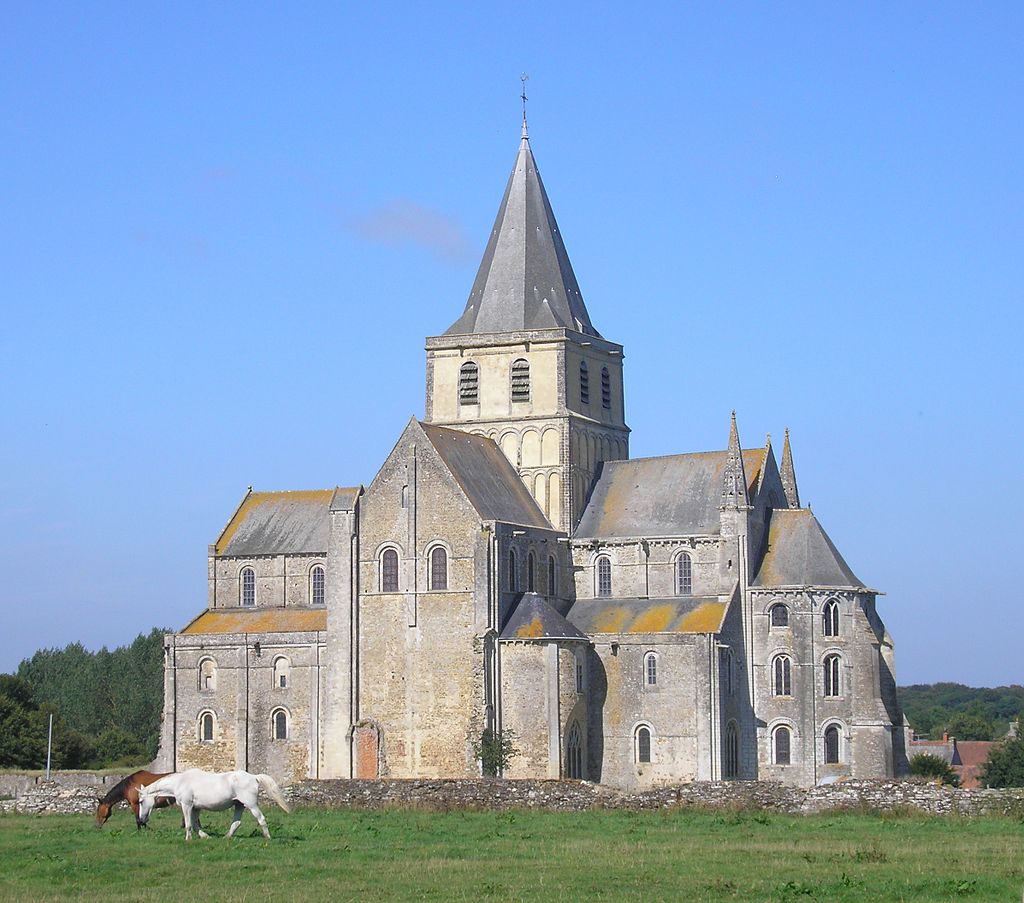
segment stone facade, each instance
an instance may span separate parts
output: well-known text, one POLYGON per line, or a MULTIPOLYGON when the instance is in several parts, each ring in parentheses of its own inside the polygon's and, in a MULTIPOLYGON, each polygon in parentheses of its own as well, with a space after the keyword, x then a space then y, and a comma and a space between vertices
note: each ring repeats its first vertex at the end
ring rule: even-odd
POLYGON ((290 781, 312 778, 473 778, 480 770, 474 751, 486 730, 510 733, 518 750, 504 776, 525 779, 583 778, 638 792, 683 782, 771 780, 804 788, 839 778, 890 778, 905 768, 903 719, 896 700, 892 642, 876 610, 877 593, 853 573, 809 509, 801 507, 788 431, 779 465, 770 438, 759 448, 742 448, 734 414, 724 450, 630 460, 621 346, 601 336, 592 325, 525 135, 476 280, 462 316, 444 333, 426 339, 425 419, 409 421, 370 485, 308 492, 248 492, 209 552, 208 608, 179 634, 167 636, 162 767, 246 768, 290 781))

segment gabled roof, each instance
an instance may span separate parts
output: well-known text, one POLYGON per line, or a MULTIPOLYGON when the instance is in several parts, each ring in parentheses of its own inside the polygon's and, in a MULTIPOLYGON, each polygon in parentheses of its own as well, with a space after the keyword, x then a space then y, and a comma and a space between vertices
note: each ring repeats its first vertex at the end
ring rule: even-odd
MULTIPOLYGON (((332 499, 338 491, 334 489, 318 490, 270 492, 254 492, 251 488, 215 544, 216 554, 222 556, 239 556, 300 553, 325 553, 327 549, 328 513, 332 499)), ((351 492, 358 490, 340 490, 351 492)))
MULTIPOLYGON (((690 454, 605 462, 574 536, 580 537, 626 537, 713 534, 719 532, 723 477, 728 458, 726 451, 690 454)), ((765 449, 751 449, 742 451, 743 467, 747 475, 748 491, 752 493, 760 473, 765 449)))
POLYGON ((552 528, 517 472, 497 445, 489 438, 433 425, 420 423, 423 431, 481 519, 548 529, 552 528))
POLYGON ((325 608, 309 608, 290 607, 286 608, 232 608, 204 611, 180 632, 187 635, 280 633, 325 631, 327 627, 327 613, 325 608))
POLYGON ((768 540, 768 549, 752 585, 757 586, 808 586, 865 588, 859 578, 854 574, 814 516, 810 509, 776 509, 772 514, 768 540))
POLYGON ((716 596, 681 596, 664 598, 603 598, 578 600, 568 612, 567 619, 586 634, 661 633, 716 633, 720 630, 728 605, 716 596))
POLYGON ((589 642, 587 637, 554 609, 538 593, 526 593, 522 597, 500 634, 500 640, 517 641, 544 640, 568 640, 589 642))
POLYGON ((445 335, 499 333, 534 329, 563 328, 594 336, 599 335, 592 325, 529 144, 529 139, 524 135, 482 261, 463 314, 447 331, 445 335))

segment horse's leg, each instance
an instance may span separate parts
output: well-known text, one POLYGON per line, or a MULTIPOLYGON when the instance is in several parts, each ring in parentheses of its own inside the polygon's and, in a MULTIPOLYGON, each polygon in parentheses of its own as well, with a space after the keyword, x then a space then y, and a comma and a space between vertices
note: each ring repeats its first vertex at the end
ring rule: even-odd
POLYGON ((193 829, 201 839, 206 839, 210 836, 201 828, 199 816, 199 808, 193 808, 192 813, 192 819, 193 829))
POLYGON ((240 802, 236 801, 234 805, 233 821, 227 834, 227 838, 232 838, 240 824, 243 812, 244 812, 244 807, 240 802))
POLYGON ((270 835, 265 817, 258 805, 255 802, 253 805, 248 807, 250 811, 256 819, 265 838, 269 840, 270 839, 270 835))
POLYGON ((185 824, 185 837, 186 841, 192 840, 193 827, 192 829, 194 812, 191 804, 181 801, 180 804, 185 824))

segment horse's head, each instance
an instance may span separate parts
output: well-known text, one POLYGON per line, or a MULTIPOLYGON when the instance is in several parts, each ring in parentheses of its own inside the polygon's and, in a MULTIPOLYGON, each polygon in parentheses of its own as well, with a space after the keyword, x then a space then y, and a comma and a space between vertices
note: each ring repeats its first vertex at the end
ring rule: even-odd
POLYGON ((137 790, 138 798, 138 810, 136 820, 139 827, 146 826, 150 815, 156 802, 157 794, 145 786, 138 786, 137 790))
POLYGON ((95 827, 100 828, 109 818, 111 814, 113 806, 102 799, 97 797, 97 807, 95 819, 95 827))

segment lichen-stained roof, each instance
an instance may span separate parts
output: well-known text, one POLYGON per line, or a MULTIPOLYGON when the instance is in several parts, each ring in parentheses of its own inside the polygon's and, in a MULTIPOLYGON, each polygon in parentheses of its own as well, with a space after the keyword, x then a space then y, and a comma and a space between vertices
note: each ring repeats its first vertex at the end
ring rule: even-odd
POLYGON ((525 593, 501 632, 500 639, 511 641, 546 640, 570 640, 588 642, 587 637, 554 609, 538 593, 525 593))
POLYGON ((339 487, 335 488, 329 507, 330 511, 350 511, 354 510, 356 502, 362 490, 361 486, 359 487, 339 487))
MULTIPOLYGON (((727 461, 727 451, 688 454, 605 462, 574 537, 629 537, 713 534, 719 531, 723 471, 727 461)), ((743 459, 749 491, 752 496, 759 477, 765 449, 743 450, 743 459)))
MULTIPOLYGON (((257 492, 250 490, 215 544, 216 554, 223 556, 239 556, 299 553, 325 553, 327 549, 328 514, 332 500, 339 489, 297 491, 257 492)), ((343 492, 356 492, 359 490, 339 490, 343 492)))
POLYGON ((606 598, 578 600, 568 612, 567 619, 585 634, 692 633, 716 633, 720 631, 728 604, 715 596, 689 596, 650 599, 626 598, 606 598))
POLYGON ((768 540, 768 549, 752 585, 757 586, 808 586, 864 588, 864 584, 852 571, 809 509, 775 509, 772 514, 768 540))
POLYGON ((290 608, 221 609, 204 611, 180 632, 187 635, 202 634, 280 633, 325 631, 327 627, 327 611, 322 608, 313 609, 296 607, 290 608))
POLYGON ((427 424, 421 424, 423 430, 481 518, 505 523, 551 529, 550 525, 520 477, 498 446, 489 438, 427 424))

